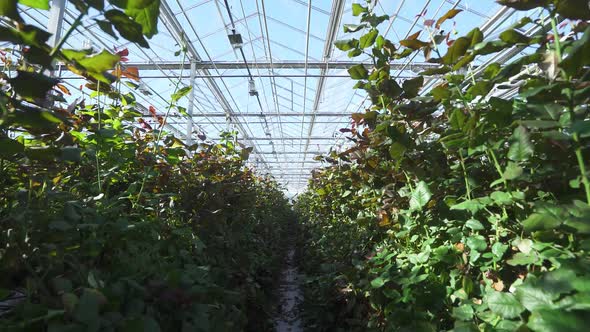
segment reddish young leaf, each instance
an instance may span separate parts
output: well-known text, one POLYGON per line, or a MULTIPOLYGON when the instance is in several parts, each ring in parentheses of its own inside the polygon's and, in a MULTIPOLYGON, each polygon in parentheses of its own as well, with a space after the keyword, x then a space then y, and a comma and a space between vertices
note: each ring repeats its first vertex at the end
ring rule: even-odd
POLYGON ((127 48, 125 48, 121 50, 116 52, 116 55, 118 55, 122 57, 125 57, 129 55, 129 52, 127 48))
POLYGON ((71 95, 71 94, 68 88, 61 84, 57 84, 55 87, 61 91, 63 93, 67 95, 71 95))
POLYGON ((157 119, 157 115, 155 107, 154 107, 151 105, 150 104, 148 111, 149 109, 149 111, 155 119, 156 117, 157 119))

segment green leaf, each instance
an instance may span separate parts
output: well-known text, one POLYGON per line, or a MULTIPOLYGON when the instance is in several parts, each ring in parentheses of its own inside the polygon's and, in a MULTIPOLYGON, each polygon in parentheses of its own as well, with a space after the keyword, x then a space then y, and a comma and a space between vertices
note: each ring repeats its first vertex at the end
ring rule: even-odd
POLYGON ((402 86, 407 98, 409 99, 417 96, 419 91, 422 87, 424 83, 424 77, 422 76, 418 76, 416 77, 411 79, 407 79, 403 81, 402 86))
POLYGON ((449 208, 452 210, 468 210, 473 214, 482 209, 492 202, 488 197, 483 197, 485 198, 480 198, 469 200, 467 200, 458 204, 453 205, 449 208))
POLYGON ((371 282, 371 286, 374 288, 379 288, 383 286, 386 282, 386 280, 381 277, 380 277, 373 279, 371 282))
POLYGON ((171 96, 171 101, 174 103, 181 99, 183 97, 187 95, 192 89, 192 87, 188 86, 187 86, 180 89, 175 93, 171 96))
POLYGON ((349 58, 353 58, 362 54, 363 53, 362 49, 354 49, 350 51, 349 51, 347 55, 349 58))
POLYGON ((571 130, 579 135, 580 137, 585 138, 590 137, 590 121, 574 121, 572 125, 571 130))
POLYGON ((505 170, 502 175, 503 178, 507 180, 512 180, 518 178, 523 173, 523 169, 517 164, 513 162, 508 162, 507 166, 505 170))
POLYGON ((542 276, 538 282, 538 286, 547 292, 551 294, 553 299, 556 300, 560 298, 562 294, 569 293, 574 290, 574 282, 577 278, 576 273, 572 270, 565 267, 561 267, 555 270, 550 271, 542 275, 542 276))
POLYGON ((408 48, 412 50, 417 50, 419 49, 427 46, 430 45, 429 43, 421 41, 417 39, 404 39, 406 40, 401 40, 400 43, 403 46, 408 48))
POLYGON ((356 32, 368 26, 365 25, 367 24, 358 24, 360 25, 354 24, 344 24, 343 27, 344 32, 347 33, 351 33, 356 32))
POLYGON ((398 142, 395 142, 390 145, 389 150, 390 157, 395 160, 400 160, 404 155, 407 148, 406 146, 398 142))
POLYGON ((475 251, 482 252, 483 250, 484 252, 487 247, 487 243, 485 238, 481 235, 475 235, 471 236, 466 239, 466 243, 468 247, 475 251))
POLYGON ((519 10, 528 10, 533 9, 539 7, 546 6, 548 2, 548 0, 497 0, 498 3, 505 6, 519 10))
POLYGON ((413 190, 410 197, 410 210, 421 210, 424 205, 426 205, 432 196, 427 184, 423 181, 420 181, 413 190))
POLYGON ((361 5, 357 3, 353 3, 352 6, 352 12, 353 16, 359 16, 360 14, 368 12, 368 8, 361 5))
POLYGON ((8 297, 11 293, 11 291, 9 290, 4 288, 0 288, 0 300, 2 300, 8 297))
POLYGON ((16 92, 25 99, 31 101, 35 99, 44 99, 49 91, 60 81, 58 80, 35 72, 21 71, 17 71, 17 76, 9 80, 9 81, 16 92))
MULTIPOLYGON (((49 4, 49 0, 19 0, 18 2, 22 4, 30 7, 35 8, 46 10, 50 9, 49 4)), ((6 0, 2 0, 4 1, 6 0)))
POLYGON ((561 225, 561 221, 554 216, 550 214, 546 213, 532 213, 527 219, 523 221, 524 230, 528 232, 532 232, 542 230, 548 230, 553 229, 561 225))
POLYGON ((473 97, 478 96, 486 96, 493 87, 494 85, 491 81, 485 80, 482 80, 478 81, 467 90, 468 94, 469 94, 473 97))
POLYGON ((70 313, 74 312, 74 311, 77 306, 79 302, 78 298, 75 294, 67 292, 69 293, 63 293, 61 296, 61 300, 65 310, 70 313))
POLYGON ((446 20, 454 18, 458 13, 462 12, 462 10, 460 9, 451 9, 437 20, 435 25, 437 29, 440 28, 440 27, 446 20))
POLYGON ((500 242, 496 242, 492 247, 492 252, 498 259, 502 258, 504 254, 507 250, 509 246, 500 242))
POLYGON ((514 255, 511 259, 507 260, 507 263, 512 266, 526 265, 535 264, 539 262, 539 259, 537 255, 533 253, 529 254, 528 255, 521 252, 519 252, 514 255))
POLYGON ((84 323, 91 323, 99 319, 99 305, 100 301, 97 293, 87 289, 85 289, 80 298, 78 304, 74 310, 73 317, 78 321, 84 323))
POLYGON ((467 34, 466 37, 467 38, 471 40, 470 45, 470 47, 473 47, 479 43, 483 41, 484 38, 483 34, 480 29, 476 27, 467 34))
POLYGON ((531 252, 533 243, 532 240, 528 239, 522 239, 518 238, 513 241, 513 245, 517 247, 520 251, 526 255, 527 255, 531 252))
POLYGON ((530 284, 524 284, 517 287, 515 293, 516 297, 524 307, 528 310, 532 312, 536 310, 543 309, 551 309, 553 305, 552 299, 550 294, 546 292, 541 288, 537 288, 530 284))
POLYGON ((99 73, 109 70, 114 68, 116 64, 120 61, 120 56, 111 53, 106 50, 102 50, 100 53, 87 57, 78 60, 78 63, 89 71, 99 73))
POLYGON ((528 131, 522 126, 518 126, 514 131, 512 137, 512 143, 509 149, 508 154, 508 158, 514 161, 524 161, 528 159, 532 155, 534 151, 533 146, 530 141, 528 131))
MULTIPOLYGON (((460 60, 454 65, 452 69, 455 71, 456 71, 466 66, 472 62, 475 58, 475 55, 473 54, 468 54, 460 58, 460 60)), ((479 83, 478 81, 476 84, 479 83)))
POLYGON ((61 150, 61 154, 60 159, 64 161, 68 161, 77 162, 81 161, 81 149, 76 147, 62 147, 61 150))
POLYGON ((354 49, 359 46, 359 41, 355 39, 348 39, 346 40, 339 40, 335 41, 334 45, 340 50, 343 51, 348 51, 354 49))
POLYGON ((450 90, 442 86, 438 86, 433 89, 430 92, 435 100, 437 101, 441 101, 441 100, 450 98, 452 94, 450 90))
POLYGON ((479 221, 475 219, 470 219, 465 223, 465 227, 467 227, 473 230, 483 230, 484 228, 483 224, 479 221))
POLYGON ((145 48, 150 48, 142 33, 143 26, 133 20, 126 14, 120 11, 121 10, 111 9, 104 13, 105 17, 112 23, 116 30, 120 33, 122 37, 128 40, 136 43, 145 48))
POLYGON ((368 77, 368 72, 366 68, 361 64, 357 64, 357 65, 352 66, 348 69, 348 73, 349 73, 352 79, 358 79, 356 80, 365 79, 368 77))
POLYGON ((584 331, 588 329, 588 324, 587 317, 582 313, 578 311, 569 312, 562 310, 541 309, 533 312, 529 318, 527 325, 529 328, 536 332, 552 332, 575 331, 584 331))
POLYGON ((449 65, 456 63, 467 51, 469 47, 471 42, 472 41, 465 37, 460 37, 449 47, 446 54, 442 58, 442 63, 449 65))
POLYGON ((4 16, 13 19, 17 21, 21 21, 22 20, 18 12, 17 5, 17 0, 3 0, 1 1, 0 2, 0 16, 4 16))
POLYGON ((510 29, 501 33, 499 37, 500 39, 501 40, 507 43, 512 45, 517 44, 528 44, 531 40, 530 38, 519 32, 514 29, 510 29))
POLYGON ((160 4, 160 0, 144 0, 143 3, 146 3, 142 6, 129 6, 125 11, 126 14, 133 18, 136 22, 140 24, 142 28, 142 33, 148 38, 153 37, 157 32, 157 25, 158 21, 160 4))
POLYGON ((509 205, 509 204, 513 203, 512 197, 510 193, 505 192, 501 191, 494 191, 494 192, 490 194, 490 198, 492 198, 496 204, 501 205, 509 205))
POLYGON ((576 20, 590 20, 590 7, 587 0, 562 0, 556 2, 556 10, 559 15, 565 18, 576 20))
POLYGON ((370 47, 374 44, 376 39, 378 35, 378 30, 375 29, 371 29, 368 33, 360 37, 359 42, 359 47, 362 49, 370 47))
POLYGON ((67 292, 71 292, 73 288, 73 286, 72 282, 68 279, 61 277, 57 277, 51 280, 51 286, 56 293, 59 294, 65 293, 67 292))
POLYGON ((487 294, 485 301, 489 307, 492 311, 507 319, 514 318, 518 317, 523 310, 524 312, 524 308, 513 294, 509 293, 494 291, 492 291, 487 294))
POLYGON ((99 20, 95 19, 95 21, 99 27, 102 31, 108 34, 114 38, 118 40, 118 35, 114 32, 113 28, 113 24, 109 21, 105 20, 99 20))
POLYGON ((143 331, 148 332, 159 332, 161 331, 160 327, 158 323, 153 317, 145 316, 144 317, 144 324, 143 331))
POLYGON ((560 126, 560 124, 558 121, 548 120, 523 120, 519 121, 519 123, 524 126, 528 128, 546 129, 551 128, 555 128, 560 126))
POLYGON ((486 55, 504 50, 506 48, 510 47, 509 45, 504 42, 500 40, 493 40, 491 41, 487 41, 481 42, 473 46, 473 53, 477 55, 486 55))
POLYGON ((562 68, 569 74, 572 75, 576 74, 582 67, 590 64, 590 25, 584 32, 583 36, 578 40, 573 43, 572 47, 568 49, 567 54, 564 58, 559 65, 562 68))
POLYGON ((0 158, 7 158, 11 157, 15 154, 19 153, 24 152, 24 145, 21 143, 15 140, 11 139, 7 137, 2 137, 4 138, 0 138, 0 158))
POLYGON ((473 308, 471 305, 465 304, 458 307, 453 308, 452 312, 452 316, 457 319, 460 320, 465 321, 469 321, 473 318, 474 312, 473 308))

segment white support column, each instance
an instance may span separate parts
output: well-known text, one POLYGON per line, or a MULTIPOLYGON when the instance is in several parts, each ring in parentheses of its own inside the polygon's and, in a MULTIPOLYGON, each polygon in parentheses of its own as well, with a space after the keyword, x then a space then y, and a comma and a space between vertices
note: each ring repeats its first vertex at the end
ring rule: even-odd
POLYGON ((196 75, 196 61, 193 59, 191 59, 190 85, 191 89, 189 95, 189 99, 187 111, 189 118, 187 122, 186 143, 188 146, 192 145, 193 118, 194 102, 195 77, 196 75))
POLYGON ((62 32, 63 19, 65 11, 66 4, 66 0, 52 0, 51 6, 48 18, 48 22, 47 26, 48 32, 52 34, 49 40, 49 45, 54 48, 58 43, 61 38, 62 32))

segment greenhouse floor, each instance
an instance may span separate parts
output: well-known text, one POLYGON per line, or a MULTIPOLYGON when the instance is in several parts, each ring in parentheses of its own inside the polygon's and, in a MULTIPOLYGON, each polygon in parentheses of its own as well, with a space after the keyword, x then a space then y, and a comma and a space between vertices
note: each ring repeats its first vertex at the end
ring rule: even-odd
POLYGON ((287 253, 284 267, 281 276, 280 285, 278 289, 279 304, 279 308, 275 322, 276 332, 296 332, 303 331, 302 320, 300 315, 299 306, 303 300, 303 293, 301 287, 301 276, 299 273, 295 257, 296 250, 294 241, 290 240, 288 244, 287 253))

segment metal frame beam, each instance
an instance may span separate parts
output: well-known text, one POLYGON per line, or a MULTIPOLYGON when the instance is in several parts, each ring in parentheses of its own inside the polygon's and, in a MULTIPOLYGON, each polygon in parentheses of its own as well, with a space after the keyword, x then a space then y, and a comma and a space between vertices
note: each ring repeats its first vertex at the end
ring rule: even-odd
MULTIPOLYGON (((233 113, 229 118, 250 117, 255 117, 280 116, 284 117, 289 116, 303 116, 308 114, 302 113, 233 113)), ((199 117, 228 117, 228 115, 224 113, 201 113, 199 114, 193 114, 192 118, 199 117)), ((316 113, 316 116, 329 117, 331 116, 336 117, 351 116, 351 113, 316 113)), ((170 115, 169 114, 168 118, 172 118, 179 117, 185 118, 184 116, 170 115)))
POLYGON ((186 128, 187 133, 186 134, 186 144, 191 146, 192 142, 192 138, 193 122, 192 118, 193 114, 195 97, 194 96, 194 91, 196 71, 195 61, 191 59, 190 78, 190 84, 191 90, 189 94, 189 99, 188 104, 187 111, 189 118, 187 119, 186 128))
MULTIPOLYGON (((298 151, 284 151, 286 152, 280 151, 260 151, 256 153, 258 154, 269 155, 297 155, 302 154, 298 151)), ((325 151, 315 151, 311 152, 307 152, 310 154, 323 154, 327 152, 325 151)))
POLYGON ((53 0, 50 9, 47 26, 48 32, 52 35, 49 39, 49 46, 55 47, 61 38, 62 27, 64 20, 64 16, 66 4, 66 0, 53 0))
MULTIPOLYGON (((139 71, 160 70, 179 70, 182 68, 186 70, 190 69, 190 63, 184 63, 177 61, 153 61, 149 62, 131 62, 123 64, 127 67, 136 67, 139 71)), ((371 62, 349 61, 309 61, 307 64, 307 69, 319 69, 323 71, 334 69, 347 69, 355 65, 362 64, 369 67, 373 66, 371 62)), ((237 61, 204 61, 199 58, 196 61, 196 70, 215 69, 225 70, 232 69, 246 69, 246 63, 237 61)), ((263 62, 257 61, 255 67, 262 69, 305 69, 305 62, 296 60, 280 60, 282 61, 263 62)), ((439 64, 423 62, 418 62, 406 66, 410 71, 434 68, 439 68, 439 64)), ((394 62, 389 64, 392 70, 401 69, 404 64, 399 62, 394 62)))
MULTIPOLYGON (((278 138, 258 137, 252 137, 249 139, 254 140, 258 140, 263 141, 268 140, 266 141, 275 140, 306 140, 309 138, 307 137, 290 137, 278 138)), ((311 137, 312 140, 333 140, 337 138, 329 137, 323 137, 319 136, 321 137, 311 137)), ((217 141, 222 139, 224 138, 218 137, 214 137, 212 138, 207 138, 210 140, 217 141)))
MULTIPOLYGON (((334 42, 337 37, 345 5, 345 0, 334 0, 332 7, 332 13, 329 20, 326 40, 324 45, 323 56, 323 61, 329 61, 333 53, 334 42)), ((315 117, 323 93, 325 82, 325 75, 327 74, 328 68, 323 66, 320 70, 320 77, 317 84, 313 107, 312 106, 311 122, 308 128, 308 132, 307 137, 311 136, 314 127, 315 117)), ((305 159, 309 145, 309 141, 307 141, 304 150, 303 159, 305 159)), ((302 120, 302 126, 305 119, 305 115, 302 120)))

